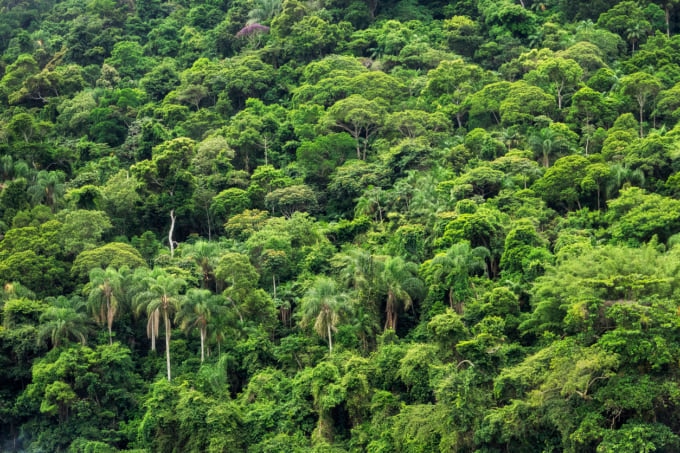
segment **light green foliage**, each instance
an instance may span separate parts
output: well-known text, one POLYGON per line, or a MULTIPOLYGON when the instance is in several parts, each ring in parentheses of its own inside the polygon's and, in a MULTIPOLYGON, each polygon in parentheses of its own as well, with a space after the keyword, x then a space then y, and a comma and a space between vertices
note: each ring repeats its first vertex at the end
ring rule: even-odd
POLYGON ((533 123, 536 116, 551 116, 556 106, 555 98, 538 87, 530 85, 522 81, 511 84, 507 97, 500 103, 499 111, 502 124, 510 126, 514 124, 523 125, 527 125, 533 123))
POLYGON ((653 103, 656 97, 663 87, 660 81, 652 75, 642 72, 637 72, 622 78, 621 83, 623 89, 623 93, 633 98, 637 103, 639 111, 640 137, 644 135, 643 130, 644 114, 645 110, 649 103, 653 103))
POLYGON ((147 263, 136 249, 127 244, 113 242, 90 250, 82 251, 75 259, 70 273, 75 277, 82 280, 86 278, 90 270, 96 267, 105 268, 109 266, 116 268, 126 266, 130 268, 143 267, 147 267, 147 263))
POLYGON ((368 100, 360 95, 356 94, 339 101, 329 108, 325 116, 322 121, 325 126, 331 128, 338 128, 347 132, 356 140, 356 149, 357 159, 366 160, 367 150, 371 139, 383 125, 383 118, 385 114, 385 110, 380 100, 368 100))
POLYGON ((528 73, 524 78, 539 85, 547 84, 550 91, 554 92, 557 98, 557 103, 558 109, 562 109, 564 105, 564 99, 574 91, 583 77, 583 70, 575 60, 558 57, 556 58, 550 58, 540 62, 535 70, 528 73))
POLYGON ((609 202, 609 208, 608 216, 612 224, 612 239, 621 242, 640 243, 651 240, 654 235, 658 240, 665 242, 678 227, 678 211, 677 200, 661 196, 657 194, 646 194, 644 190, 633 187, 622 191, 618 198, 609 202))
POLYGON ((101 211, 75 210, 73 211, 61 211, 55 218, 62 223, 60 234, 61 242, 61 246, 64 252, 69 255, 77 255, 85 250, 96 248, 104 233, 108 231, 112 226, 106 214, 101 211))

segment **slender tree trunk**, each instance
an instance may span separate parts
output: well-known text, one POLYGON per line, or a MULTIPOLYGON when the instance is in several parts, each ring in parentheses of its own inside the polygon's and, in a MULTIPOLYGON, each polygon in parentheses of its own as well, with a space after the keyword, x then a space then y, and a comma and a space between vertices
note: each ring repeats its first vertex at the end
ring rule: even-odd
POLYGON ((355 127, 353 135, 356 141, 356 145, 357 159, 361 161, 361 150, 360 139, 361 135, 360 132, 360 128, 355 127))
POLYGON ((332 355, 333 344, 332 343, 332 337, 331 326, 329 322, 327 325, 327 330, 329 345, 329 355, 332 355))
POLYGON ((170 321, 167 308, 164 311, 165 336, 166 350, 167 379, 171 382, 171 372, 170 351, 170 342, 171 330, 170 321))
POLYGON ((111 346, 112 344, 112 322, 111 309, 111 305, 110 298, 107 298, 107 325, 110 343, 111 346))
POLYGON ((394 304, 393 294, 388 294, 388 300, 386 306, 386 319, 385 330, 391 329, 392 330, 396 330, 397 316, 394 304))
POLYGON ((174 213, 174 209, 173 208, 170 212, 171 223, 168 235, 169 241, 169 245, 170 249, 171 257, 174 257, 174 246, 173 235, 175 224, 175 222, 176 218, 174 213))
POLYGON ((561 110, 562 108, 562 88, 560 87, 557 91, 558 109, 561 110))
POLYGON ((203 363, 205 357, 204 352, 205 338, 206 336, 205 327, 201 327, 200 331, 201 351, 201 363, 203 363))
POLYGON ((643 123, 643 110, 644 104, 641 102, 639 102, 639 132, 640 138, 644 138, 643 123))
POLYGON ((211 220, 209 210, 209 209, 206 205, 206 215, 208 226, 208 238, 210 242, 211 240, 211 220))
POLYGON ((268 147, 267 138, 265 135, 264 140, 264 151, 265 165, 268 165, 268 147))

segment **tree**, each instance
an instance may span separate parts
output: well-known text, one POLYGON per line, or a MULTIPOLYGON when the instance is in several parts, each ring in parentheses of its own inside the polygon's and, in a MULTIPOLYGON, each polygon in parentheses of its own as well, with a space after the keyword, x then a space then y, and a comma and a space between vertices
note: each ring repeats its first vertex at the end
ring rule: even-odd
POLYGON ((478 91, 470 95, 468 99, 470 106, 469 114, 471 118, 479 118, 490 115, 493 120, 493 124, 497 125, 501 125, 501 104, 508 95, 512 86, 511 82, 503 81, 492 83, 486 85, 478 91))
POLYGON ((482 274, 486 269, 485 259, 489 256, 489 251, 483 247, 477 247, 473 249, 468 241, 461 241, 452 246, 444 252, 437 253, 433 258, 424 262, 420 267, 420 273, 432 292, 433 287, 442 286, 446 289, 449 307, 462 315, 464 302, 471 295, 470 288, 470 277, 476 274, 482 274))
POLYGON ((112 242, 99 247, 81 252, 75 259, 70 273, 78 280, 86 280, 90 271, 97 267, 104 269, 109 266, 119 269, 124 265, 132 269, 140 267, 147 268, 147 263, 140 253, 132 246, 126 243, 112 242))
POLYGON ((67 255, 76 256, 83 251, 92 249, 96 247, 104 234, 112 227, 111 223, 107 215, 102 211, 78 209, 76 210, 63 210, 57 214, 56 218, 62 222, 60 234, 60 241, 64 251, 67 255))
POLYGON ((108 331, 110 344, 113 344, 112 337, 112 327, 114 319, 119 313, 121 306, 121 296, 123 279, 121 275, 125 268, 120 269, 122 272, 110 266, 105 269, 97 268, 91 270, 89 276, 90 278, 88 296, 88 305, 90 310, 94 316, 95 321, 100 324, 106 324, 108 331))
POLYGON ((452 61, 442 61, 438 67, 428 72, 424 94, 433 99, 445 110, 450 110, 455 115, 459 129, 463 127, 463 118, 469 105, 466 101, 468 97, 482 87, 486 79, 491 78, 479 66, 466 63, 461 59, 452 61))
POLYGON ((450 48, 460 55, 471 57, 476 49, 483 40, 480 31, 480 24, 469 17, 457 15, 445 20, 443 24, 444 32, 444 36, 450 48))
POLYGON ((11 64, 6 69, 3 76, 0 80, 0 99, 6 101, 11 100, 12 96, 18 93, 24 81, 30 76, 38 73, 39 69, 38 64, 32 56, 27 54, 22 54, 11 64))
POLYGON ((670 28, 671 20, 671 11, 675 9, 679 4, 678 0, 659 0, 663 9, 665 18, 666 30, 667 37, 671 38, 671 32, 670 28))
MULTIPOLYGON (((583 71, 577 62, 571 59, 557 57, 547 59, 541 62, 536 69, 536 75, 539 80, 543 78, 549 82, 550 88, 556 93, 558 104, 558 109, 563 109, 563 100, 566 95, 574 91, 583 77, 583 71)), ((526 77, 530 80, 534 77, 530 72, 526 77)))
POLYGON ((632 51, 635 52, 635 44, 651 30, 651 25, 645 17, 643 10, 635 1, 623 1, 618 3, 606 12, 600 15, 596 25, 598 25, 620 35, 628 39, 632 45, 632 51))
POLYGON ((502 124, 507 125, 517 124, 522 125, 528 125, 534 123, 537 117, 544 116, 550 116, 553 112, 555 105, 555 98, 551 96, 539 87, 530 85, 524 81, 519 81, 512 84, 505 99, 500 104, 499 111, 502 124))
POLYGON ((380 100, 368 100, 358 94, 353 94, 347 98, 340 100, 328 109, 323 121, 326 126, 339 128, 348 132, 356 141, 356 147, 357 159, 365 160, 369 141, 378 131, 382 127, 385 114, 385 110, 382 106, 380 100))
POLYGON ((81 345, 85 345, 89 331, 85 314, 82 310, 84 304, 77 298, 70 300, 61 295, 56 304, 48 307, 40 317, 40 326, 38 334, 38 341, 50 340, 52 344, 52 349, 57 348, 70 339, 75 338, 81 345))
POLYGON ((348 294, 340 291, 336 283, 333 279, 319 275, 314 281, 301 300, 300 305, 301 326, 304 327, 313 322, 313 327, 317 334, 328 342, 329 348, 329 354, 333 354, 333 345, 332 336, 341 320, 350 313, 348 294))
POLYGON ((402 306, 405 309, 409 309, 413 304, 414 299, 422 295, 423 289, 423 283, 418 277, 418 266, 414 263, 405 261, 402 257, 386 257, 380 276, 380 283, 384 287, 386 294, 386 302, 385 311, 386 315, 385 330, 391 329, 396 331, 399 312, 402 306))
POLYGON ((549 126, 544 128, 530 136, 528 142, 531 147, 542 159, 543 166, 547 169, 550 165, 550 160, 561 155, 567 154, 575 148, 576 142, 578 135, 570 130, 567 126, 562 123, 553 123, 549 126))
POLYGON ((215 269, 223 250, 220 243, 200 240, 192 244, 182 244, 180 250, 182 257, 192 259, 200 273, 201 288, 204 289, 216 290, 215 269))
POLYGON ((655 236, 661 242, 667 241, 680 225, 680 215, 677 211, 680 207, 680 201, 654 193, 649 194, 637 187, 631 187, 621 190, 618 198, 609 200, 607 217, 611 224, 610 233, 614 241, 636 245, 649 241, 655 236))
POLYGON ((280 0, 259 0, 255 3, 255 7, 248 12, 248 24, 260 23, 259 24, 265 23, 274 17, 281 11, 282 1, 280 0))
POLYGON ((170 344, 171 332, 172 328, 171 321, 171 316, 179 310, 183 299, 179 294, 186 285, 186 281, 160 270, 154 270, 142 275, 143 291, 135 295, 134 300, 138 312, 145 311, 149 320, 147 331, 152 340, 157 335, 159 319, 162 315, 165 332, 167 379, 171 381, 170 344))
POLYGON ((640 137, 644 136, 643 124, 644 120, 644 110, 649 104, 654 102, 662 87, 661 82, 654 76, 644 72, 637 72, 621 78, 621 84, 623 93, 634 98, 638 105, 639 109, 639 125, 640 129, 639 133, 640 137))
POLYGON ((208 329, 215 317, 221 313, 224 309, 223 298, 215 295, 210 290, 193 288, 188 290, 185 297, 180 310, 177 314, 177 318, 182 321, 180 325, 183 330, 188 333, 195 329, 199 330, 201 346, 201 362, 204 362, 205 356, 205 346, 208 335, 208 329))
POLYGON ((279 212, 287 218, 290 218, 293 213, 298 211, 314 213, 318 207, 317 198, 312 188, 303 184, 276 189, 265 196, 265 206, 273 213, 279 212))
POLYGON ((40 203, 44 202, 51 209, 53 213, 56 212, 60 199, 64 193, 64 186, 65 174, 60 171, 47 171, 43 170, 38 172, 35 183, 32 187, 29 188, 29 192, 32 196, 34 203, 40 203))
POLYGON ((542 197, 549 205, 570 209, 575 205, 580 208, 580 199, 583 192, 583 188, 580 183, 584 179, 589 162, 585 157, 576 155, 570 155, 557 160, 554 165, 547 170, 543 176, 532 185, 532 189, 539 193, 542 197))
MULTIPOLYGON (((263 324, 269 325, 275 317, 273 302, 267 293, 257 286, 261 276, 245 254, 229 252, 221 256, 215 272, 217 279, 226 287, 223 294, 234 309, 241 323, 256 320, 263 324)), ((276 272, 284 272, 283 268, 272 271, 272 282, 276 282, 276 272)), ((276 294, 276 285, 273 285, 274 296, 276 294)))

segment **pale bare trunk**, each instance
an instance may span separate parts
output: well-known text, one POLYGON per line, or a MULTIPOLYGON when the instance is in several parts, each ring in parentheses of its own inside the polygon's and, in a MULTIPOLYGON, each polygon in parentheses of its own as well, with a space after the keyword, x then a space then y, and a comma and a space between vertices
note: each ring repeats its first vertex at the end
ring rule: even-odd
POLYGON ((171 382, 171 373, 170 352, 170 342, 171 330, 170 321, 167 309, 164 312, 165 336, 166 350, 167 379, 171 382))
POLYGON ((332 340, 331 325, 329 324, 331 323, 327 324, 327 330, 329 345, 329 355, 332 355, 332 351, 333 347, 332 340))
POLYGON ((170 249, 171 257, 174 257, 174 246, 173 235, 175 224, 176 217, 174 213, 174 209, 170 211, 171 224, 168 235, 169 241, 169 245, 170 249))
POLYGON ((205 339, 206 335, 205 328, 202 327, 200 330, 201 351, 201 363, 205 362, 204 361, 205 356, 204 351, 205 339))

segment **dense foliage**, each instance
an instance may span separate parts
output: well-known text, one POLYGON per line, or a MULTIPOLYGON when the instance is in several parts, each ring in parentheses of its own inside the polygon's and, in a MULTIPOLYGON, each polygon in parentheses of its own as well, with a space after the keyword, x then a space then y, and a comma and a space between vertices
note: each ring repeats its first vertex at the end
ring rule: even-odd
POLYGON ((680 2, 673 0, 462 0, 453 2, 406 0, 25 0, 0 0, 0 285, 0 450, 21 452, 304 452, 669 452, 680 450, 680 36, 680 2))

